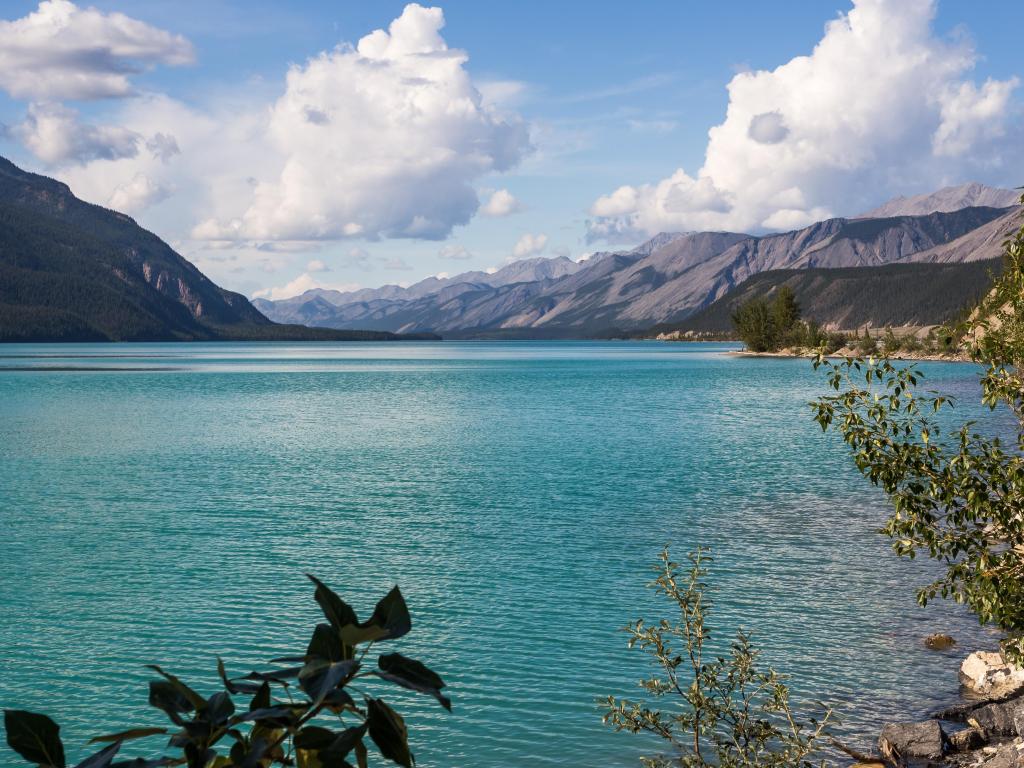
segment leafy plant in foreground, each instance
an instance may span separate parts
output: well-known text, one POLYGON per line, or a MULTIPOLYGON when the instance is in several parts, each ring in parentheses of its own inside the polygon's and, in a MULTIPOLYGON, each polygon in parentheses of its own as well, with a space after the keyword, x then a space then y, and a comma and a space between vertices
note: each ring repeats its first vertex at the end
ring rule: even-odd
POLYGON ((740 630, 727 655, 713 656, 706 647, 712 636, 706 621, 712 606, 704 580, 711 559, 702 547, 689 554, 690 568, 683 575, 680 564, 672 561, 667 548, 662 551, 651 586, 680 612, 677 622, 664 619, 649 626, 641 619, 627 626, 630 647, 637 647, 654 657, 660 667, 659 673, 639 683, 652 698, 672 697, 674 705, 667 713, 640 702, 609 697, 601 702, 605 712, 602 720, 619 731, 655 733, 669 744, 667 753, 640 759, 647 768, 702 768, 709 765, 721 768, 801 768, 812 765, 811 758, 822 746, 832 714, 826 707, 820 720, 797 721, 789 701, 789 692, 783 677, 770 668, 763 672, 756 666, 759 652, 752 647, 750 637, 740 630))
MULTIPOLYGON (((441 692, 446 683, 422 663, 395 652, 378 656, 375 669, 364 660, 374 643, 400 638, 411 630, 411 619, 405 602, 397 586, 378 602, 369 620, 360 623, 354 610, 318 579, 309 577, 315 585, 314 596, 328 622, 317 625, 304 654, 270 660, 276 667, 231 678, 218 658, 218 671, 224 689, 205 698, 175 676, 154 665, 150 667, 160 678, 149 683, 149 703, 166 714, 172 727, 137 728, 94 738, 90 743, 107 744, 76 768, 153 768, 182 765, 192 768, 268 768, 276 765, 303 768, 352 768, 352 760, 361 768, 368 766, 367 735, 384 758, 407 768, 414 765, 404 719, 382 699, 364 692, 360 686, 375 679, 433 696, 449 712, 451 701, 441 692), (176 754, 114 761, 125 741, 168 735, 167 750, 176 754)), ((45 715, 19 710, 4 710, 7 744, 27 761, 45 768, 66 768, 65 752, 57 724, 45 715)))
POLYGON ((887 361, 849 359, 834 364, 820 356, 814 366, 823 368, 835 393, 812 404, 823 431, 833 427, 843 435, 862 474, 885 491, 894 509, 884 528, 898 555, 913 557, 922 552, 946 565, 945 575, 917 592, 922 605, 938 595, 967 605, 983 623, 994 625, 1004 631, 1003 650, 1013 661, 1024 662, 1024 398, 1024 226, 1005 245, 1005 270, 971 318, 965 339, 974 360, 986 367, 981 380, 982 402, 993 410, 1000 408, 1012 416, 1016 434, 1009 446, 997 437, 979 435, 970 422, 948 436, 941 435, 934 416, 951 401, 935 392, 920 396, 916 390, 923 375, 914 367, 897 367, 887 361))

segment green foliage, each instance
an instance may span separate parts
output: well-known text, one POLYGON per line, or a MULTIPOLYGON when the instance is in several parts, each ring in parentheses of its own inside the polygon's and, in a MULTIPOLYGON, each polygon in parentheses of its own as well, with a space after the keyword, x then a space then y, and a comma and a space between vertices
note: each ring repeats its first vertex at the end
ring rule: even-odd
MULTIPOLYGON (((404 719, 382 699, 364 691, 365 684, 378 680, 432 696, 450 712, 451 700, 443 694, 444 680, 422 663, 395 652, 378 657, 376 669, 363 661, 374 643, 401 638, 411 630, 411 617, 397 586, 379 602, 369 619, 361 623, 352 608, 320 581, 310 575, 315 587, 314 597, 327 621, 316 626, 304 654, 271 660, 273 668, 232 678, 218 658, 218 671, 223 689, 206 697, 158 666, 149 667, 159 676, 149 686, 149 704, 165 713, 171 727, 136 728, 94 738, 90 743, 108 744, 76 768, 154 768, 178 764, 191 768, 269 768, 276 765, 303 768, 351 768, 353 759, 360 768, 368 766, 367 736, 384 758, 407 768, 414 765, 404 719), (113 762, 125 741, 165 737, 167 755, 113 762)), ((4 710, 7 744, 28 762, 46 768, 67 768, 58 726, 46 715, 18 710, 4 710)))
POLYGON ((781 285, 770 302, 763 298, 755 298, 739 306, 732 316, 734 329, 750 351, 757 352, 777 351, 784 348, 807 348, 814 349, 825 348, 828 353, 839 348, 846 342, 841 334, 827 334, 816 321, 801 321, 801 308, 792 289, 786 285, 781 285))
POLYGON ((736 332, 752 352, 763 352, 772 350, 777 348, 777 338, 772 308, 765 299, 753 299, 737 309, 732 318, 736 332))
POLYGON ((971 321, 968 336, 973 359, 987 367, 981 380, 982 402, 992 409, 1004 408, 1015 418, 1017 435, 1009 447, 999 439, 978 434, 969 422, 948 436, 942 436, 934 416, 951 402, 937 393, 917 394, 921 374, 913 367, 896 367, 889 362, 857 359, 834 363, 819 357, 814 366, 824 368, 835 393, 814 403, 816 419, 823 429, 837 428, 851 449, 858 469, 889 496, 894 511, 884 528, 898 554, 912 557, 921 552, 945 564, 945 575, 917 592, 921 605, 938 595, 968 605, 981 622, 997 626, 1004 633, 1003 650, 1013 659, 1024 660, 1024 492, 1024 380, 1020 371, 1024 356, 1024 226, 1006 243, 1005 269, 971 321))
POLYGON ((712 634, 707 622, 712 606, 704 579, 711 559, 703 548, 689 554, 689 569, 683 574, 680 564, 672 561, 666 547, 654 569, 658 576, 650 585, 680 613, 676 622, 664 619, 648 626, 642 619, 628 625, 629 647, 635 647, 652 656, 660 668, 658 674, 639 682, 641 687, 652 699, 672 698, 672 708, 665 712, 642 702, 609 697, 601 702, 605 712, 603 720, 618 731, 653 733, 666 741, 668 752, 641 760, 649 768, 740 768, 801 768, 811 765, 810 757, 821 748, 832 713, 826 708, 821 720, 798 721, 791 708, 785 679, 770 668, 762 672, 757 665, 759 652, 752 647, 749 636, 740 630, 726 655, 714 656, 709 646, 712 634))
POLYGON ((964 307, 972 308, 987 292, 1001 267, 1000 259, 959 263, 909 263, 873 267, 817 268, 793 270, 773 270, 755 274, 706 307, 683 320, 658 325, 647 331, 648 335, 664 332, 727 333, 733 329, 731 316, 739 306, 755 298, 769 299, 783 284, 791 287, 802 311, 802 316, 829 325, 841 323, 844 328, 860 328, 868 324, 878 327, 953 323, 965 318, 964 307))

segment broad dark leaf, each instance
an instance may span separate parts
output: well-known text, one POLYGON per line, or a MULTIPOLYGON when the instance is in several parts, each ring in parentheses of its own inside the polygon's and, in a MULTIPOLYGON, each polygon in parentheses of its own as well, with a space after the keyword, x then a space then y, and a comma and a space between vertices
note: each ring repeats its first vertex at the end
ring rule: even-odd
POLYGON ((294 678, 298 676, 303 667, 302 666, 264 672, 252 671, 243 678, 241 678, 246 680, 269 681, 287 684, 287 680, 294 678))
POLYGON ((317 625, 307 648, 307 660, 311 658, 320 658, 332 661, 342 661, 345 657, 343 645, 338 632, 332 625, 322 623, 317 625))
POLYGON ((336 688, 325 696, 322 702, 327 708, 334 712, 338 712, 346 708, 355 709, 355 702, 344 688, 336 688))
POLYGON ((331 590, 314 576, 307 574, 308 578, 316 585, 314 597, 331 626, 340 631, 343 627, 359 624, 355 611, 331 590))
POLYGON ((149 683, 149 704, 163 711, 175 723, 181 726, 182 720, 179 715, 193 711, 193 705, 169 682, 165 680, 154 680, 149 683))
POLYGON ((95 737, 90 740, 89 743, 96 743, 120 741, 121 742, 156 735, 167 733, 167 728, 153 727, 151 728, 140 728, 132 729, 113 734, 95 737))
POLYGON ((122 745, 122 741, 117 741, 91 756, 77 765, 76 768, 109 768, 113 759, 122 745))
MULTIPOLYGON (((376 606, 368 621, 359 626, 366 629, 373 627, 378 627, 386 633, 382 637, 374 638, 376 640, 393 640, 409 633, 413 628, 413 621, 409 613, 409 608, 398 587, 393 587, 376 606)), ((346 639, 342 634, 342 640, 346 639)))
POLYGON ((250 703, 249 710, 265 709, 271 706, 271 700, 270 687, 268 683, 264 682, 257 691, 250 703))
POLYGON ((383 756, 406 768, 412 768, 415 762, 408 746, 407 731, 404 721, 401 716, 380 699, 367 699, 367 722, 371 738, 377 746, 383 756))
POLYGON ((375 673, 381 678, 395 683, 403 687, 432 695, 447 709, 451 712, 451 702, 449 698, 441 694, 440 689, 446 686, 441 677, 420 662, 397 653, 379 656, 378 663, 381 671, 375 673))
POLYGON ((292 725, 307 709, 307 705, 282 705, 252 710, 238 715, 232 719, 233 724, 248 721, 266 721, 276 725, 292 725))
POLYGON ((306 750, 317 750, 324 749, 334 742, 338 735, 338 733, 327 728, 316 726, 306 726, 295 734, 293 742, 296 748, 306 750))
POLYGON ((45 715, 21 710, 4 710, 4 720, 7 744, 16 752, 28 761, 43 766, 51 766, 55 768, 65 768, 66 764, 63 745, 59 735, 59 726, 51 719, 45 715))
POLYGON ((361 742, 367 731, 368 725, 364 723, 361 725, 349 728, 341 732, 337 737, 324 751, 336 757, 345 757, 361 742))
POLYGON ((170 757, 162 757, 154 759, 137 758, 130 760, 112 763, 111 768, 163 768, 174 764, 176 760, 170 757))
POLYGON ((332 691, 343 681, 355 674, 360 666, 356 660, 348 660, 327 665, 322 664, 318 665, 310 664, 303 671, 299 678, 299 684, 314 702, 314 706, 318 705, 323 702, 332 691))
POLYGON ((230 755, 232 763, 239 768, 257 768, 269 748, 269 743, 265 740, 261 738, 256 738, 248 742, 239 742, 234 745, 230 751, 230 755))
POLYGON ((250 694, 257 692, 260 686, 254 684, 230 679, 227 675, 222 659, 218 656, 218 673, 227 691, 234 695, 243 693, 250 694))
POLYGON ((175 676, 166 672, 157 665, 147 665, 148 668, 153 670, 163 677, 180 693, 188 700, 194 709, 201 710, 205 705, 205 699, 175 676))
POLYGON ((234 704, 230 696, 227 692, 224 691, 213 694, 207 702, 202 714, 204 719, 215 725, 219 725, 224 722, 233 714, 235 709, 234 704))

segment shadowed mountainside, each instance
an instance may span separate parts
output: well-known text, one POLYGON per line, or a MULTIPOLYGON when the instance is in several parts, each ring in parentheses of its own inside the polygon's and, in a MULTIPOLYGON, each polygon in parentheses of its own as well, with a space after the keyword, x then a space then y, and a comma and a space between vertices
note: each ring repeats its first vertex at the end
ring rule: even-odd
POLYGON ((258 311, 243 295, 220 288, 160 239, 137 225, 130 217, 77 199, 66 185, 49 178, 26 172, 0 157, 0 341, 241 340, 273 340, 394 339, 393 333, 327 330, 275 324, 258 311))
POLYGON ((875 327, 937 325, 953 320, 967 307, 981 299, 990 288, 993 277, 1002 270, 1001 258, 963 263, 916 263, 854 268, 816 268, 801 270, 773 270, 755 275, 699 312, 679 323, 658 325, 648 330, 650 336, 665 332, 728 333, 733 330, 732 313, 742 304, 756 298, 771 298, 780 287, 787 286, 792 289, 806 319, 814 321, 828 328, 849 330, 868 325, 875 327))

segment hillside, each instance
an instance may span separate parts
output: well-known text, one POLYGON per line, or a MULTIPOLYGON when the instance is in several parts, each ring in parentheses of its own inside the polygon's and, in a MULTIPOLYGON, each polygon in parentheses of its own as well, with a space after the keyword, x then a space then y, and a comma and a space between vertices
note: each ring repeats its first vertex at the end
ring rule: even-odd
POLYGON ((0 157, 0 341, 212 340, 217 339, 273 340, 392 339, 393 334, 327 330, 275 324, 259 312, 244 296, 222 289, 156 236, 140 227, 128 216, 78 200, 66 185, 49 178, 26 172, 0 157))
POLYGON ((951 320, 985 294, 1002 266, 1000 258, 962 263, 921 263, 853 268, 816 268, 800 270, 773 270, 755 275, 696 314, 679 323, 658 325, 649 330, 650 335, 674 331, 704 333, 721 333, 732 331, 731 315, 738 306, 752 299, 770 297, 782 286, 790 286, 801 306, 804 318, 815 321, 828 328, 849 330, 869 325, 873 327, 940 324, 951 320))
MULTIPOLYGON (((864 219, 832 218, 798 230, 761 236, 724 232, 663 234, 631 251, 596 254, 578 264, 540 274, 533 263, 513 280, 496 279, 515 264, 490 276, 476 271, 438 281, 435 277, 406 289, 395 286, 352 294, 312 292, 284 301, 258 304, 272 319, 338 328, 360 327, 404 332, 430 330, 449 335, 526 336, 586 336, 609 329, 638 330, 660 323, 679 323, 720 298, 752 276, 772 270, 860 267, 923 261, 961 261, 991 258, 1000 254, 1001 234, 1011 228, 1019 207, 971 206, 957 210, 864 219)), ((962 198, 1005 201, 1014 193, 971 185, 962 189, 962 198)), ((955 199, 947 192, 939 196, 948 205, 955 199)))

